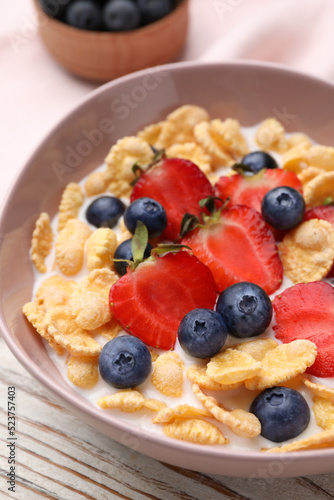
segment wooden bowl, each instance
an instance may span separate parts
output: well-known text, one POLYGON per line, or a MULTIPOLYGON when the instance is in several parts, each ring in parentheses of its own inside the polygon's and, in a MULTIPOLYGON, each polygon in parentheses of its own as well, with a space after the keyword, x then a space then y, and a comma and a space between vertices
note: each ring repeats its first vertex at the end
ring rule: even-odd
MULTIPOLYGON (((42 39, 46 47, 53 57, 66 69, 77 76, 100 82, 105 82, 115 78, 138 70, 172 61, 184 46, 188 27, 188 8, 189 0, 181 0, 171 13, 158 21, 137 29, 125 32, 102 32, 82 30, 69 26, 62 22, 48 17, 46 22, 40 23, 39 30, 42 39)), ((39 16, 45 16, 37 0, 33 0, 39 16)))

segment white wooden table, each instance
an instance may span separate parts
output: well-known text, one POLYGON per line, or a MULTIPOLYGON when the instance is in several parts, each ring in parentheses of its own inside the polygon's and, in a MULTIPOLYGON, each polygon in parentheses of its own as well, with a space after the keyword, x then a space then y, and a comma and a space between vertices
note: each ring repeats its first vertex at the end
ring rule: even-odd
POLYGON ((263 479, 244 479, 198 473, 163 463, 126 448, 77 419, 55 401, 44 387, 38 382, 22 367, 0 338, 0 426, 1 432, 0 499, 38 500, 42 499, 77 500, 97 500, 118 499, 141 500, 146 499, 157 500, 213 500, 217 499, 240 500, 323 500, 334 498, 334 474, 284 479, 273 478, 263 479), (14 492, 8 491, 7 479, 9 450, 7 446, 7 398, 8 386, 16 389, 16 483, 14 492))

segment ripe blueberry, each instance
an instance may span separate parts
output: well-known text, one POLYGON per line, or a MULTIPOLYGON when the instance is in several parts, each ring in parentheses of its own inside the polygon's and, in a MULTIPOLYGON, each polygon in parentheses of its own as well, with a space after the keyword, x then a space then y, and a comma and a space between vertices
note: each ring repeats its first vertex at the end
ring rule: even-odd
POLYGON ((139 26, 141 22, 141 18, 139 9, 136 3, 131 0, 109 0, 105 5, 103 9, 102 16, 103 24, 106 29, 112 31, 123 31, 135 29, 139 26))
POLYGON ((96 30, 100 29, 101 25, 101 18, 102 14, 101 9, 94 1, 90 0, 73 0, 67 8, 65 15, 65 19, 66 23, 72 26, 80 29, 91 30, 96 30))
POLYGON ((135 200, 128 206, 124 213, 124 224, 133 235, 136 228, 137 221, 141 221, 147 227, 149 238, 150 239, 160 236, 165 229, 167 224, 167 218, 165 210, 161 204, 155 200, 147 197, 143 197, 135 200))
POLYGON ((167 15, 172 9, 172 0, 137 0, 138 6, 142 16, 143 24, 151 23, 167 15))
MULTIPOLYGON (((118 259, 133 260, 132 247, 131 249, 132 242, 132 238, 124 241, 117 247, 114 255, 114 259, 118 259)), ((114 266, 116 270, 119 274, 123 276, 127 271, 128 264, 125 262, 119 262, 115 261, 114 266)), ((152 249, 152 245, 148 243, 144 253, 144 258, 148 258, 150 255, 152 249)))
POLYGON ((255 151, 248 154, 243 157, 240 163, 243 165, 247 166, 247 171, 248 171, 254 174, 258 173, 261 169, 274 169, 279 167, 275 159, 269 154, 263 151, 255 151))
POLYGON ((97 227, 106 227, 113 228, 117 223, 126 208, 123 202, 117 198, 112 196, 101 196, 103 197, 96 198, 88 207, 86 211, 86 218, 88 222, 97 227))
POLYGON ((303 219, 305 211, 305 202, 303 197, 300 192, 293 188, 286 186, 282 186, 269 190, 262 200, 261 209, 263 217, 267 223, 276 229, 281 230, 288 230, 298 225, 303 219))

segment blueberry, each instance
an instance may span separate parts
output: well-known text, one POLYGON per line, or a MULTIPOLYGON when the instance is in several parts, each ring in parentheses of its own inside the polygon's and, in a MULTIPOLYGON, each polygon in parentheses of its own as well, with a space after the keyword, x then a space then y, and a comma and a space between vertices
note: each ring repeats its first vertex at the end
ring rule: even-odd
POLYGON ((62 19, 65 13, 67 5, 69 4, 71 0, 38 0, 41 7, 44 12, 50 17, 57 19, 62 19))
POLYGON ((123 31, 135 29, 139 26, 141 22, 141 18, 139 9, 137 5, 131 0, 109 0, 105 5, 102 12, 103 24, 106 29, 112 31, 123 31))
MULTIPOLYGON (((122 242, 117 248, 114 255, 114 259, 120 259, 133 260, 132 249, 131 250, 132 239, 129 239, 122 242)), ((125 262, 114 262, 114 266, 116 270, 119 274, 123 276, 127 271, 128 264, 125 262)), ((144 253, 144 258, 149 258, 150 254, 153 247, 148 243, 144 253)))
POLYGON ((223 291, 220 296, 217 303, 216 309, 221 315, 227 327, 228 332, 233 336, 241 338, 257 336, 263 333, 270 324, 273 312, 271 300, 266 292, 256 284, 248 282, 241 282, 230 286, 223 291))
POLYGON ((296 390, 285 387, 272 387, 261 392, 253 401, 250 408, 250 412, 256 415, 261 423, 261 435, 266 438, 274 442, 282 442, 293 438, 297 436, 306 429, 310 420, 310 410, 304 397, 296 390))
POLYGON ((227 337, 227 328, 220 314, 209 309, 197 308, 186 314, 179 325, 178 333, 178 337, 181 347, 191 356, 198 358, 207 358, 215 355, 223 346, 227 337))
POLYGON ((293 228, 302 222, 305 211, 305 202, 303 197, 300 192, 293 188, 286 186, 281 186, 268 191, 262 200, 261 209, 263 217, 267 223, 276 229, 281 230, 288 230, 293 228))
POLYGON ((138 7, 142 15, 143 23, 146 24, 151 23, 165 16, 171 12, 172 8, 172 4, 171 0, 137 0, 138 7))
POLYGON ((101 196, 103 197, 96 198, 88 207, 86 211, 86 218, 88 222, 97 227, 106 227, 113 228, 117 223, 119 219, 124 212, 126 207, 123 202, 119 199, 115 197, 109 196, 101 196))
POLYGON ((158 237, 162 234, 166 227, 167 223, 167 218, 166 213, 163 207, 160 203, 153 199, 145 197, 137 199, 130 204, 125 211, 124 216, 124 224, 133 235, 136 228, 137 221, 141 221, 147 228, 149 236, 149 239, 158 237))
POLYGON ((269 154, 263 151, 255 151, 248 154, 243 157, 240 163, 243 165, 247 166, 247 171, 251 172, 255 174, 259 172, 260 170, 265 169, 275 169, 279 167, 275 159, 269 154))
POLYGON ((127 335, 114 338, 105 344, 99 356, 99 368, 101 376, 106 382, 114 387, 122 389, 136 386, 144 382, 147 378, 151 369, 151 355, 147 347, 139 338, 127 335))
POLYGON ((66 23, 72 26, 80 29, 91 30, 98 30, 101 26, 102 12, 100 6, 95 2, 91 0, 73 0, 69 5, 66 11, 65 18, 66 23))

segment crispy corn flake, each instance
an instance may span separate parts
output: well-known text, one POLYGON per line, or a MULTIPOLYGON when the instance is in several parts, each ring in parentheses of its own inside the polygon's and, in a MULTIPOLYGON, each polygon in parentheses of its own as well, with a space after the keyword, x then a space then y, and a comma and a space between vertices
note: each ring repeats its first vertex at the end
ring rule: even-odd
POLYGON ((155 147, 157 147, 157 146, 162 129, 165 123, 165 122, 161 121, 161 122, 155 124, 151 124, 145 127, 145 128, 138 132, 137 136, 142 139, 146 141, 149 144, 155 147))
POLYGON ((187 142, 179 145, 179 143, 173 145, 166 149, 166 155, 169 157, 176 157, 186 159, 191 161, 197 165, 206 175, 211 171, 210 160, 210 156, 203 150, 201 146, 194 142, 187 142))
POLYGON ((99 376, 98 365, 98 357, 93 357, 71 356, 69 361, 68 366, 67 374, 70 381, 75 385, 81 388, 88 389, 92 388, 97 384, 99 376))
POLYGON ((114 196, 119 197, 129 197, 131 193, 132 189, 132 187, 130 183, 125 180, 120 178, 116 178, 111 181, 108 186, 108 191, 112 193, 114 196))
POLYGON ((106 175, 105 172, 101 171, 95 171, 97 172, 92 172, 87 178, 85 184, 85 189, 87 196, 93 196, 98 195, 104 193, 107 189, 109 182, 109 180, 106 175))
POLYGON ((118 140, 112 147, 105 160, 107 164, 106 176, 108 177, 110 182, 114 181, 118 179, 129 183, 133 180, 135 176, 132 170, 133 165, 136 163, 141 166, 145 166, 152 162, 154 154, 149 144, 144 140, 135 136, 129 136, 118 140))
POLYGON ((112 271, 106 268, 92 270, 78 285, 72 294, 69 301, 69 307, 71 315, 75 317, 76 324, 86 330, 94 330, 109 322, 111 318, 109 304, 109 295, 110 287, 118 280, 118 276, 112 271))
POLYGON ((154 368, 151 381, 158 391, 167 396, 174 397, 179 397, 182 395, 183 379, 183 369, 184 365, 178 353, 174 352, 166 352, 159 356, 153 364, 154 368))
POLYGON ((312 146, 312 144, 311 140, 306 134, 302 133, 292 133, 287 139, 288 147, 291 148, 302 144, 310 146, 312 146))
POLYGON ((249 437, 249 438, 258 436, 261 432, 261 424, 257 417, 253 414, 240 409, 229 411, 225 409, 222 405, 220 405, 216 399, 203 393, 197 384, 193 384, 192 388, 195 395, 203 405, 215 418, 217 420, 221 422, 227 426, 236 434, 243 437, 249 437))
POLYGON ((329 387, 323 384, 311 382, 308 378, 304 377, 303 376, 302 381, 312 392, 315 396, 322 398, 327 399, 334 403, 334 388, 329 387))
POLYGON ((212 418, 212 414, 207 410, 194 407, 187 404, 182 404, 172 408, 165 408, 161 409, 154 419, 151 421, 154 423, 167 423, 171 421, 176 418, 188 418, 207 417, 212 418))
POLYGON ((110 321, 95 329, 91 330, 89 330, 89 333, 94 336, 94 337, 99 335, 108 340, 112 340, 114 338, 118 336, 118 335, 122 330, 122 328, 117 321, 113 318, 112 317, 110 321))
POLYGON ((302 377, 305 375, 301 374, 298 374, 298 375, 282 383, 278 383, 277 385, 287 387, 292 389, 299 390, 302 383, 302 377))
POLYGON ((201 388, 209 390, 220 391, 224 391, 233 390, 238 388, 242 386, 242 382, 231 384, 221 384, 210 379, 206 373, 206 367, 196 366, 198 365, 191 365, 186 371, 186 375, 189 380, 193 383, 198 384, 201 388))
POLYGON ((298 174, 297 175, 303 186, 320 174, 324 172, 324 170, 318 167, 308 166, 310 167, 308 167, 304 169, 298 174))
POLYGON ((87 240, 86 248, 87 266, 89 271, 102 268, 110 268, 113 264, 112 260, 117 246, 117 237, 115 232, 109 228, 102 228, 102 227, 95 230, 87 240))
POLYGON ((48 311, 45 315, 45 320, 48 333, 54 340, 57 344, 66 349, 72 354, 76 356, 98 356, 100 353, 102 348, 100 344, 94 340, 90 333, 78 326, 73 315, 72 317, 67 306, 59 306, 48 311))
POLYGON ((330 172, 321 173, 315 177, 306 184, 303 189, 303 193, 305 201, 307 207, 314 207, 320 205, 322 205, 327 198, 334 199, 334 169, 330 172))
POLYGON ((262 367, 260 373, 256 376, 245 381, 246 388, 250 390, 261 390, 281 384, 293 378, 299 374, 305 372, 306 368, 310 367, 314 362, 316 357, 317 351, 316 345, 312 341, 301 339, 303 340, 296 340, 286 344, 280 344, 273 350, 269 351, 261 361, 262 367))
POLYGON ((154 349, 150 348, 149 349, 151 356, 152 363, 156 361, 159 356, 158 351, 157 353, 154 349))
POLYGON ((49 342, 49 345, 54 349, 57 354, 61 356, 64 352, 62 347, 54 340, 53 336, 49 334, 46 321, 45 312, 39 305, 34 302, 29 302, 24 305, 22 310, 27 319, 32 325, 40 336, 49 342))
POLYGON ((53 234, 48 213, 42 212, 36 222, 32 237, 31 246, 31 258, 37 270, 42 273, 45 273, 47 270, 45 263, 45 259, 49 254, 51 250, 53 243, 53 234))
POLYGON ((294 172, 294 173, 298 174, 300 173, 309 166, 310 166, 308 158, 308 150, 310 149, 310 145, 307 141, 296 145, 287 150, 282 156, 281 160, 283 169, 294 172))
POLYGON ((78 219, 69 219, 65 226, 60 232, 56 241, 56 261, 59 268, 63 274, 70 276, 77 274, 80 270, 83 264, 84 256, 84 249, 86 240, 88 239, 92 232, 88 225, 84 222, 78 219))
POLYGON ((319 397, 314 397, 313 411, 318 425, 325 430, 334 429, 334 403, 330 400, 319 397))
POLYGON ((290 452, 302 450, 307 450, 323 448, 332 447, 334 444, 334 429, 328 429, 312 436, 304 439, 295 441, 287 444, 280 447, 276 447, 268 449, 262 449, 267 453, 271 453, 290 452))
POLYGON ((97 403, 101 408, 106 409, 118 408, 124 412, 131 413, 138 411, 144 408, 148 409, 152 411, 159 411, 165 407, 165 403, 152 399, 146 399, 139 391, 135 390, 124 390, 116 393, 112 395, 100 398, 97 403))
POLYGON ((167 117, 167 123, 174 125, 176 132, 174 143, 183 143, 194 140, 194 127, 199 123, 205 121, 209 121, 209 116, 206 110, 198 106, 194 105, 184 105, 171 112, 167 117))
POLYGON ((207 366, 206 374, 213 380, 222 384, 233 384, 244 381, 258 374, 261 369, 261 363, 257 361, 247 353, 239 350, 229 348, 224 351, 212 357, 207 366))
POLYGON ((58 231, 61 231, 65 227, 68 220, 78 217, 79 209, 82 205, 84 201, 84 196, 81 188, 79 184, 73 182, 68 184, 63 192, 59 208, 58 227, 58 231))
POLYGON ((226 438, 225 438, 219 429, 211 423, 207 421, 195 418, 187 419, 179 418, 181 419, 175 419, 171 422, 165 424, 163 428, 166 435, 169 437, 193 443, 207 445, 226 444, 230 441, 226 438))
POLYGON ((276 348, 279 345, 278 342, 273 339, 269 338, 259 339, 253 340, 251 341, 243 342, 233 347, 235 349, 245 352, 251 356, 257 361, 261 361, 265 356, 269 352, 276 348))
POLYGON ((36 293, 35 302, 46 311, 54 307, 65 305, 67 305, 69 299, 74 290, 77 285, 75 281, 66 279, 58 275, 54 275, 44 280, 39 288, 36 293))
POLYGON ((322 168, 328 171, 334 171, 334 149, 333 147, 316 144, 310 147, 308 151, 307 159, 309 164, 318 167, 322 168))
POLYGON ((334 229, 331 223, 324 220, 316 219, 312 219, 304 222, 289 232, 278 246, 285 274, 295 283, 305 283, 320 280, 325 277, 333 265, 334 257, 334 229))
POLYGON ((269 150, 279 152, 277 153, 282 153, 286 151, 288 147, 288 143, 285 135, 285 131, 283 126, 277 119, 273 118, 268 118, 261 123, 255 134, 255 141, 260 148, 265 151, 269 150))

